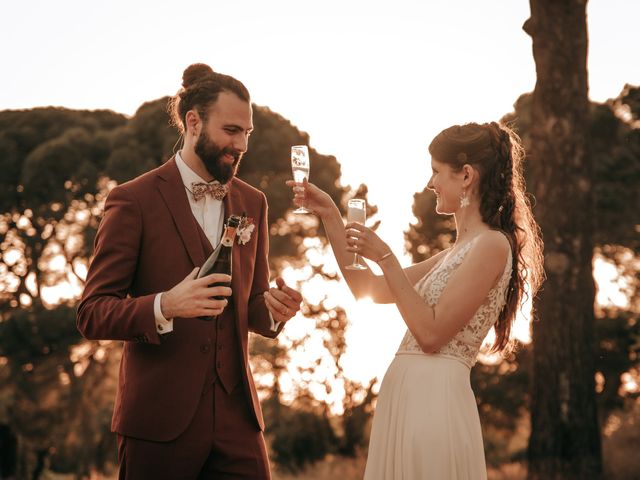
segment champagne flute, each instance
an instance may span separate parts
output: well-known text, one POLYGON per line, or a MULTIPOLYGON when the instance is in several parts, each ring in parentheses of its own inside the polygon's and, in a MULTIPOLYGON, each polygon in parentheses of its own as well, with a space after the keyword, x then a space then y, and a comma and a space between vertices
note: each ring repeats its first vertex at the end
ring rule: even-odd
MULTIPOLYGON (((353 222, 365 225, 364 224, 366 220, 366 204, 364 200, 360 199, 352 199, 348 201, 347 219, 349 223, 353 222)), ((346 269, 353 270, 365 270, 368 268, 362 262, 360 255, 354 252, 354 260, 352 264, 345 267, 346 269)))
MULTIPOLYGON (((304 179, 308 179, 310 167, 310 162, 308 148, 306 145, 296 145, 291 147, 291 162, 294 181, 298 183, 303 183, 304 179)), ((298 207, 293 213, 311 213, 303 206, 298 207)))

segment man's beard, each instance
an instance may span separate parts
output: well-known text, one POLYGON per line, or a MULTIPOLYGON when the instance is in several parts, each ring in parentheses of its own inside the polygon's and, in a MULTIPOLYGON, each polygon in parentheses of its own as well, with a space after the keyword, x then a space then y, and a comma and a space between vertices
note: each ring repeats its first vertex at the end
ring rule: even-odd
POLYGON ((195 145, 195 152, 202 161, 206 169, 214 179, 219 181, 221 184, 225 184, 231 180, 235 175, 242 156, 243 155, 231 147, 221 148, 202 130, 195 145), (226 163, 222 158, 225 154, 233 156, 235 160, 232 164, 226 163))

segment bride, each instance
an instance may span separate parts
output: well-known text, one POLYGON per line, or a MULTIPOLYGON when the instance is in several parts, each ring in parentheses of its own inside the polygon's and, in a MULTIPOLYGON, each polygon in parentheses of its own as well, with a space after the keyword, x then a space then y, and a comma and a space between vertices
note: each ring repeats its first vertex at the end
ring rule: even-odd
POLYGON ((542 240, 525 195, 521 163, 524 152, 517 137, 509 128, 493 123, 469 124, 447 128, 436 136, 430 145, 432 175, 427 185, 437 196, 436 212, 455 216, 456 240, 453 246, 421 262, 404 269, 386 244, 369 228, 354 222, 344 226, 340 212, 327 193, 309 183, 286 182, 294 189, 296 205, 303 205, 321 218, 344 278, 356 297, 370 296, 375 303, 395 303, 407 327, 407 332, 382 382, 373 422, 364 479, 487 479, 480 422, 474 395, 470 386, 470 374, 483 340, 491 328, 495 328, 496 338, 492 350, 497 352, 508 348, 512 323, 527 291, 534 296, 543 279, 542 240), (344 268, 353 260, 353 252, 379 264, 384 276, 376 276, 371 270, 355 271, 344 268))

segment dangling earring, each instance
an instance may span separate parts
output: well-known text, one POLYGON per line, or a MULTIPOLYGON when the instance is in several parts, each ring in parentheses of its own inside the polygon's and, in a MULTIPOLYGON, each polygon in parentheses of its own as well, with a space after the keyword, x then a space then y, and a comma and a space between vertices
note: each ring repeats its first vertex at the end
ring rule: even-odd
POLYGON ((469 197, 466 192, 466 190, 463 190, 462 194, 460 196, 460 207, 463 208, 467 207, 470 205, 470 201, 469 197))

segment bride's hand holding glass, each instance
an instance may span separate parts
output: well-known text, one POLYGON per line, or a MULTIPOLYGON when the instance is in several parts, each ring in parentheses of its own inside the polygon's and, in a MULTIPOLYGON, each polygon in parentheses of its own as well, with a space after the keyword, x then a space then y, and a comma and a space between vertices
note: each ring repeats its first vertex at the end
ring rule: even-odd
POLYGON ((302 183, 291 180, 286 181, 286 185, 292 188, 294 195, 293 203, 297 206, 303 206, 308 210, 321 217, 332 209, 334 203, 330 196, 324 191, 313 184, 304 179, 302 183))
POLYGON ((388 245, 371 229, 357 222, 347 223, 345 232, 347 239, 347 251, 357 254, 374 262, 378 262, 385 258, 391 256, 391 251, 388 245))

